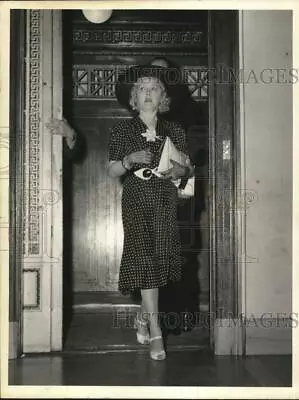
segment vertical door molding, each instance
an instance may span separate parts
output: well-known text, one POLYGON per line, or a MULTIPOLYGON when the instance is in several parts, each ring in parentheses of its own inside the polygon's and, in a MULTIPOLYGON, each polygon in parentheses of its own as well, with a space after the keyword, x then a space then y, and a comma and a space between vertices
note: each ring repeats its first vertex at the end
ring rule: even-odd
POLYGON ((242 322, 239 317, 239 300, 241 295, 239 285, 239 265, 237 235, 238 230, 237 207, 237 157, 236 136, 238 136, 238 104, 237 85, 232 81, 238 69, 237 57, 238 51, 238 11, 222 11, 211 11, 209 18, 209 50, 210 128, 210 197, 211 211, 210 216, 211 236, 211 290, 211 344, 216 354, 241 354, 243 350, 243 331, 242 322))
POLYGON ((24 99, 25 69, 24 64, 25 60, 24 56, 25 48, 25 10, 10 10, 10 73, 9 86, 9 183, 9 203, 10 207, 9 214, 9 358, 15 358, 20 355, 22 346, 21 339, 21 267, 23 241, 22 207, 23 199, 23 165, 24 143, 24 99))
MULTIPOLYGON (((63 302, 63 180, 62 176, 63 172, 63 158, 62 137, 57 135, 52 137, 51 158, 51 186, 52 190, 51 239, 52 276, 51 297, 51 351, 57 351, 62 350, 62 344, 63 318, 62 314, 63 302)), ((61 119, 63 116, 63 96, 62 92, 63 86, 62 43, 63 38, 62 29, 62 10, 51 10, 52 24, 52 113, 52 117, 61 119)))

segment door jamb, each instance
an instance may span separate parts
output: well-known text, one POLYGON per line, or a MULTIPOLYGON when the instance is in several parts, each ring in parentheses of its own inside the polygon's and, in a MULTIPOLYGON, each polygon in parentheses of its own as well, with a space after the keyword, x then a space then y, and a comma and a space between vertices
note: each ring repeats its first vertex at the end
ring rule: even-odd
MULTIPOLYGON (((244 277, 242 273, 244 244, 244 218, 242 206, 244 201, 245 192, 241 190, 244 180, 244 165, 240 127, 240 93, 238 81, 221 84, 218 79, 223 80, 223 75, 218 76, 218 61, 224 59, 227 65, 233 72, 238 78, 239 66, 239 30, 240 21, 238 10, 228 11, 216 11, 209 11, 208 35, 209 41, 208 53, 209 57, 209 68, 214 72, 213 79, 209 83, 209 144, 210 174, 209 178, 210 196, 210 271, 210 342, 211 350, 216 354, 245 355, 245 330, 242 318, 243 296, 244 277), (226 128, 230 125, 226 120, 222 125, 217 118, 218 110, 224 98, 229 98, 231 102, 231 132, 226 128), (219 182, 217 171, 224 163, 224 142, 220 137, 220 133, 230 146, 228 159, 225 172, 229 172, 228 182, 218 188, 219 182), (216 41, 221 41, 220 34, 228 34, 224 40, 230 41, 225 49, 216 48, 216 41), (225 226, 225 217, 220 216, 216 206, 221 201, 221 212, 230 214, 229 226, 225 226), (225 281, 220 273, 222 267, 226 268, 229 263, 230 282, 225 281), (222 260, 219 252, 219 243, 225 248, 222 260), (224 228, 229 228, 229 236, 225 235, 224 228), (220 227, 222 231, 220 234, 216 232, 220 227)), ((208 79, 212 76, 209 72, 208 79)))

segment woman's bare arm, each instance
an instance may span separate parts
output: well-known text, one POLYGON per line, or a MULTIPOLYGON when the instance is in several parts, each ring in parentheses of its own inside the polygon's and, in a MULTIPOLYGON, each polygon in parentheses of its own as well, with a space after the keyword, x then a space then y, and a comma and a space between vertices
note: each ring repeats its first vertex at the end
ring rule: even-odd
POLYGON ((125 174, 127 170, 123 165, 122 161, 110 161, 108 167, 108 175, 111 177, 117 177, 121 176, 125 174))

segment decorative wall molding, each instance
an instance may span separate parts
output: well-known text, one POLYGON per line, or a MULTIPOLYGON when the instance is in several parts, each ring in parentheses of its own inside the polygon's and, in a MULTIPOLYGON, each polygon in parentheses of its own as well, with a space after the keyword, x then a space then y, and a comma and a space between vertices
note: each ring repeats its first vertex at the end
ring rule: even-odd
POLYGON ((98 99, 115 99, 115 87, 118 77, 125 69, 122 65, 73 65, 73 98, 78 99, 84 99, 82 98, 91 99, 93 98, 98 99))
POLYGON ((84 29, 75 28, 73 31, 73 45, 90 43, 94 44, 120 46, 147 46, 151 47, 156 46, 168 46, 166 47, 188 46, 197 47, 203 44, 203 32, 196 30, 181 31, 175 30, 166 30, 140 29, 136 30, 124 29, 84 29))
POLYGON ((29 268, 24 270, 24 284, 25 292, 24 290, 23 309, 26 310, 40 310, 40 281, 41 283, 40 274, 41 272, 39 268, 29 268))
POLYGON ((40 108, 41 72, 40 68, 41 58, 41 45, 40 41, 41 35, 40 10, 30 10, 27 14, 27 43, 26 66, 26 96, 25 107, 26 111, 25 122, 26 141, 25 148, 25 162, 24 169, 25 173, 24 204, 24 255, 29 256, 35 256, 40 254, 40 212, 39 208, 40 194, 40 124, 41 112, 40 108))
POLYGON ((187 84, 192 95, 195 100, 208 100, 208 74, 207 67, 203 66, 193 67, 195 66, 184 66, 183 68, 184 80, 187 84))
MULTIPOLYGON (((125 69, 123 65, 90 65, 78 64, 73 66, 73 99, 80 100, 86 99, 109 100, 115 99, 115 87, 119 73, 123 73, 125 69)), ((208 96, 207 67, 203 66, 183 66, 183 72, 184 80, 189 87, 189 89, 193 97, 197 101, 208 101, 208 96)))

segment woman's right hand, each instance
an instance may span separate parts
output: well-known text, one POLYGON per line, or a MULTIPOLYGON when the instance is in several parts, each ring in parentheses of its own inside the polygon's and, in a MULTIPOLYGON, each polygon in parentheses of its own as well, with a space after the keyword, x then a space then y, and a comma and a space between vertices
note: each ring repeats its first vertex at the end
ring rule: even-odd
POLYGON ((51 132, 52 135, 59 135, 65 137, 67 143, 70 148, 74 147, 74 146, 76 139, 76 134, 74 130, 71 127, 65 118, 61 119, 54 118, 50 119, 46 125, 47 129, 51 132))
POLYGON ((152 162, 153 156, 153 152, 152 154, 148 148, 147 150, 145 150, 134 152, 129 155, 128 156, 128 160, 130 164, 149 164, 152 162))

